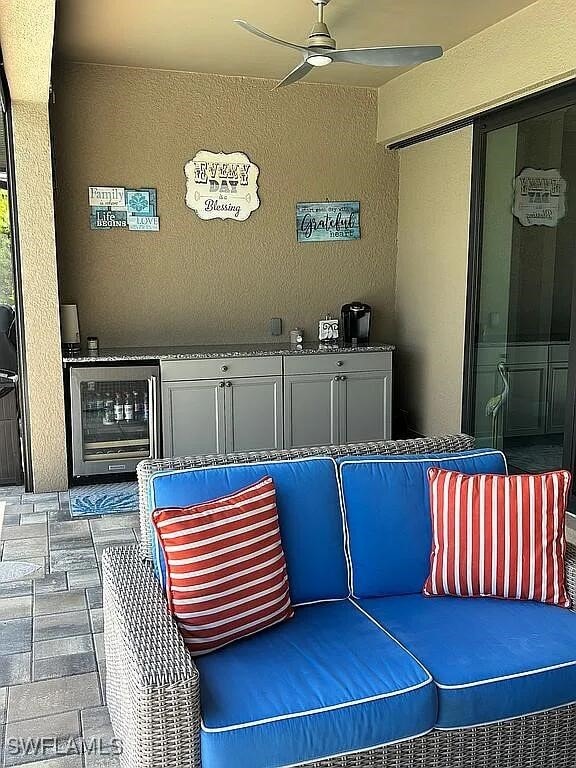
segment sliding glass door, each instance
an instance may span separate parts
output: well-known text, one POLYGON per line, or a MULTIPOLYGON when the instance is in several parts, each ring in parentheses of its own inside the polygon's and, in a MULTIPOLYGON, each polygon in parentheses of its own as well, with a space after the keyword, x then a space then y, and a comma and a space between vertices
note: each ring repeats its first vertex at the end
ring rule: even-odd
POLYGON ((574 461, 574 322, 576 303, 573 299, 576 252, 576 90, 568 89, 495 114, 475 127, 475 203, 469 288, 467 367, 465 378, 464 427, 475 435, 479 444, 498 446, 505 451, 512 471, 535 472, 564 466, 572 470, 574 461))

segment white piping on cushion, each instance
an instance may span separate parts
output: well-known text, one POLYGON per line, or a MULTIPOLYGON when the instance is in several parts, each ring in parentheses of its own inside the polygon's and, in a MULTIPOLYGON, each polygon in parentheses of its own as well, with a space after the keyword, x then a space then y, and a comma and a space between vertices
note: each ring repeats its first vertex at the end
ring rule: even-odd
POLYGON ((300 718, 311 715, 321 714, 325 712, 333 711, 358 705, 391 698, 418 690, 427 686, 434 682, 430 679, 406 688, 398 690, 350 701, 309 710, 266 718, 254 721, 216 728, 211 728, 207 727, 202 718, 201 723, 202 730, 207 733, 217 733, 238 730, 250 727, 260 726, 269 723, 300 718))
POLYGON ((292 603, 292 607, 295 608, 303 607, 327 603, 340 602, 346 601, 350 598, 346 597, 341 598, 329 598, 310 601, 298 603, 292 603))
POLYGON ((348 590, 348 598, 353 597, 353 564, 350 546, 350 538, 346 511, 346 507, 341 476, 341 469, 334 458, 335 472, 338 491, 340 508, 342 517, 345 559, 347 564, 348 590))
POLYGON ((465 689, 485 685, 501 682, 518 678, 527 677, 538 674, 553 671, 564 668, 571 667, 576 665, 576 660, 574 661, 561 663, 559 664, 518 673, 466 683, 453 685, 443 684, 435 681, 438 688, 449 690, 465 689))

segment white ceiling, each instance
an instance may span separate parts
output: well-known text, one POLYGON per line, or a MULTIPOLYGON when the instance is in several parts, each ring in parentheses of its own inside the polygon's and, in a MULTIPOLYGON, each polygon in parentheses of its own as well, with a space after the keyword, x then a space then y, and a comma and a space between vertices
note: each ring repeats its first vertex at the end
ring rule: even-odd
MULTIPOLYGON (((279 79, 298 63, 298 53, 253 37, 233 24, 233 18, 241 18, 277 37, 304 44, 315 17, 315 8, 309 0, 58 0, 55 51, 56 60, 97 63, 114 65, 250 76, 279 79)), ((332 0, 326 11, 326 20, 340 47, 374 46, 392 44, 437 44, 450 48, 498 21, 532 4, 534 0, 332 0)), ((404 71, 396 68, 384 69, 345 64, 335 64, 313 72, 308 80, 371 87, 379 86, 404 71)))

